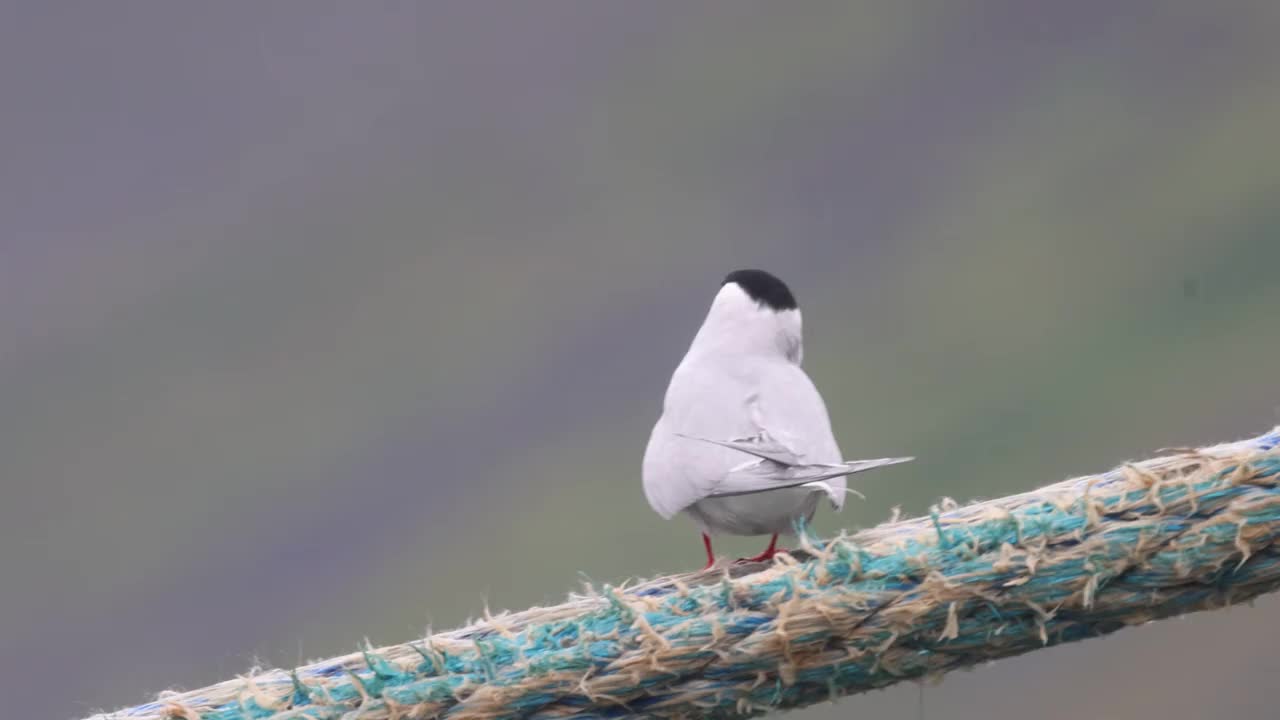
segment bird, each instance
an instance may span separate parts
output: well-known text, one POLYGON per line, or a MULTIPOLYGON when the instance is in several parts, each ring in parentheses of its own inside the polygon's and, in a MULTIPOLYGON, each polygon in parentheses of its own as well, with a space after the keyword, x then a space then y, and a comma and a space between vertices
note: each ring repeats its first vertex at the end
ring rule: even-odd
POLYGON ((779 535, 793 535, 798 520, 810 521, 824 495, 837 511, 843 508, 849 474, 910 461, 912 456, 843 461, 823 398, 803 368, 802 318, 794 294, 782 280, 762 269, 742 269, 727 273, 687 351, 670 378, 660 416, 653 426, 642 460, 642 481, 647 501, 656 513, 668 521, 682 512, 693 518, 700 531, 707 557, 705 570, 715 566, 712 535, 771 536, 768 547, 761 554, 737 562, 761 562, 775 557, 779 535))

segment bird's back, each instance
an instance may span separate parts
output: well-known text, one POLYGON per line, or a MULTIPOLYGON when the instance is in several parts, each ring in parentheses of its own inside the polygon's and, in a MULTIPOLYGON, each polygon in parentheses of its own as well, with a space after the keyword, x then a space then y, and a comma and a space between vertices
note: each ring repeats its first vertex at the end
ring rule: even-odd
MULTIPOLYGON (((841 457, 821 395, 800 366, 782 357, 712 357, 691 352, 675 371, 665 397, 663 413, 653 429, 643 463, 644 489, 652 507, 667 518, 703 499, 725 474, 753 458, 742 452, 693 439, 731 440, 755 436, 764 430, 802 455, 807 463, 840 463, 841 457)), ((745 505, 778 502, 771 492, 761 496, 744 496, 732 500, 745 505)), ((803 499, 813 494, 808 488, 779 491, 803 499)), ((844 478, 828 481, 843 496, 844 478)))

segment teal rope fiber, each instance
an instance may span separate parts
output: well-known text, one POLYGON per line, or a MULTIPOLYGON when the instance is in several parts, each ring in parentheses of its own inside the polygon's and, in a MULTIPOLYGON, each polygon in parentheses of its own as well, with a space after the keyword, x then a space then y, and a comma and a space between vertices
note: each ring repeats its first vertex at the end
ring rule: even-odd
POLYGON ((1242 602, 1280 587, 1280 432, 1279 428, 1252 440, 1186 451, 982 504, 939 509, 933 515, 825 540, 802 536, 803 551, 772 565, 661 578, 626 589, 605 588, 554 606, 491 618, 463 629, 284 671, 267 671, 102 716, 94 720, 185 718, 189 720, 372 720, 384 718, 613 718, 626 716, 738 718, 810 704, 1062 643, 1110 633, 1132 624, 1242 602))

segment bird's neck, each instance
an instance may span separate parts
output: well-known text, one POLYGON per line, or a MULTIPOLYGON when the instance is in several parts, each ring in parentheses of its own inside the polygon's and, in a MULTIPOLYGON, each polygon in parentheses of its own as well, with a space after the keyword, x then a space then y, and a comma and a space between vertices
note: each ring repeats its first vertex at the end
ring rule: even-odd
POLYGON ((774 311, 766 309, 749 309, 750 316, 746 317, 740 312, 731 313, 719 312, 714 307, 691 343, 689 355, 771 356, 799 365, 802 360, 802 339, 800 315, 797 310, 774 311))

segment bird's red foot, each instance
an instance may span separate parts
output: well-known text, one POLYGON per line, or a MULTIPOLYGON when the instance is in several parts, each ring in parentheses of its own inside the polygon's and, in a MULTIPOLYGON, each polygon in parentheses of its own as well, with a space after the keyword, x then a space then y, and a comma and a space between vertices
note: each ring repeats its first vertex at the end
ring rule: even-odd
POLYGON ((770 560, 780 552, 785 552, 785 549, 781 549, 777 547, 777 543, 778 535, 774 533, 768 546, 763 552, 756 556, 747 558, 740 558, 735 562, 739 564, 747 563, 764 562, 770 560))
POLYGON ((745 564, 763 562, 773 559, 776 555, 788 552, 785 548, 777 548, 771 551, 767 551, 755 556, 736 559, 735 564, 745 564))

